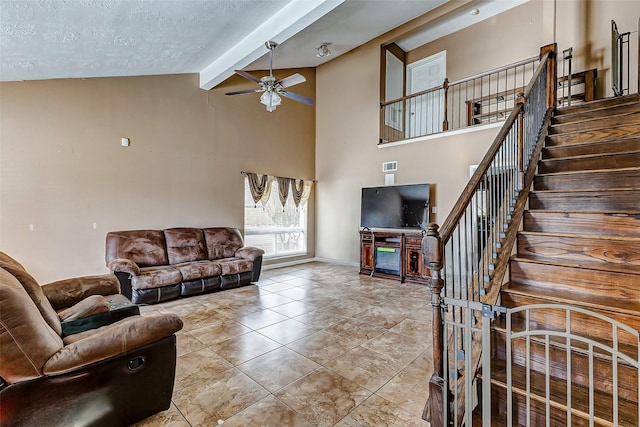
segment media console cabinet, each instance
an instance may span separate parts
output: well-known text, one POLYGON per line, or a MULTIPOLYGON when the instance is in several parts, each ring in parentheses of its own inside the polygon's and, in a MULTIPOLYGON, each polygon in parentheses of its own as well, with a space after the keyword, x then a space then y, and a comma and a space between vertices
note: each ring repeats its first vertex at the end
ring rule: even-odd
POLYGON ((423 234, 419 231, 380 231, 360 230, 360 273, 375 277, 381 277, 399 280, 403 282, 411 282, 423 284, 429 284, 429 270, 425 267, 421 251, 421 245, 423 234))

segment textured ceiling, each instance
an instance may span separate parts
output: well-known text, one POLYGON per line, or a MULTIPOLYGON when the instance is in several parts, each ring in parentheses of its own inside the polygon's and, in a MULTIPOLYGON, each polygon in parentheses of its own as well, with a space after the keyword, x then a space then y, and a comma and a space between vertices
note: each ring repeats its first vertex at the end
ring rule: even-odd
POLYGON ((352 49, 405 22, 423 14, 449 0, 0 0, 0 77, 2 81, 189 73, 200 73, 201 87, 208 89, 221 82, 239 68, 266 68, 264 41, 274 40, 281 44, 276 53, 277 68, 314 67, 352 49), (315 49, 321 42, 331 42, 332 56, 324 58, 315 57, 315 49))
MULTIPOLYGON (((0 80, 4 81, 191 73, 200 73, 200 87, 210 89, 231 75, 234 69, 268 69, 264 41, 273 40, 280 44, 274 55, 274 68, 314 67, 333 59, 374 38, 451 0, 0 0, 0 80), (317 59, 315 49, 322 42, 330 43, 331 56, 317 59)), ((527 0, 464 0, 453 27, 450 21, 440 20, 436 28, 412 36, 406 46, 420 45, 443 35, 452 28, 458 29, 488 17, 484 12, 470 20, 467 9, 490 3, 508 6, 527 0)))
POLYGON ((26 0, 26 1, 0 1, 0 44, 2 65, 0 76, 2 80, 21 80, 105 76, 143 75, 199 72, 223 52, 230 49, 252 29, 261 24, 265 16, 271 16, 287 4, 290 0, 200 0, 178 1, 110 0, 26 0))

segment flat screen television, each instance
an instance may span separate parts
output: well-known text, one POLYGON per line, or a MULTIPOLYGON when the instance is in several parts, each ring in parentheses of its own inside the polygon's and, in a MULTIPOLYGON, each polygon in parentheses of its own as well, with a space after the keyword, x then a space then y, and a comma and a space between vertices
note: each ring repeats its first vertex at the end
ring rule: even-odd
POLYGON ((429 202, 430 188, 429 184, 415 184, 411 185, 404 185, 362 188, 361 213, 361 227, 376 228, 402 228, 425 229, 429 222, 429 202))

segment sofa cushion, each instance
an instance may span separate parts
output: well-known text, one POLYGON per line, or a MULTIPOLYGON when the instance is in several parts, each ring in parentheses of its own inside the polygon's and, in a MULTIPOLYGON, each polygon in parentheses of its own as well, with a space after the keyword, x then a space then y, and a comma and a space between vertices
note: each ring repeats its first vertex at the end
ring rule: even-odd
POLYGON ((161 266, 159 267, 152 267, 142 268, 138 276, 132 276, 131 281, 132 288, 137 289, 148 289, 161 287, 180 283, 182 279, 182 275, 178 269, 172 266, 161 266))
POLYGON ((243 247, 243 240, 239 230, 235 228, 219 227, 212 228, 207 228, 203 229, 205 238, 207 251, 209 259, 217 259, 234 257, 237 250, 243 247))
POLYGON ((132 230, 128 231, 117 231, 108 233, 106 239, 106 263, 119 258, 132 260, 141 267, 147 267, 161 265, 166 265, 169 263, 167 254, 164 234, 162 230, 132 230))
POLYGON ((20 263, 11 257, 0 251, 0 267, 5 269, 9 273, 15 277, 28 294, 46 322, 58 335, 61 335, 62 329, 58 316, 47 297, 46 297, 42 288, 37 282, 24 268, 20 263))
POLYGON ((42 375, 44 364, 64 346, 61 337, 47 324, 33 301, 22 285, 14 276, 4 269, 0 267, 0 376, 9 383, 13 383, 38 377, 42 375))
POLYGON ((207 259, 207 255, 203 233, 202 229, 194 228, 184 228, 172 228, 164 230, 168 258, 170 264, 177 264, 181 263, 207 259))
POLYGON ((222 275, 229 275, 241 273, 246 272, 251 272, 253 268, 253 262, 245 259, 235 258, 222 258, 215 261, 220 264, 222 273, 222 275))
POLYGON ((177 268, 181 273, 183 281, 188 281, 221 275, 221 265, 216 261, 206 261, 197 261, 174 265, 173 267, 177 268))

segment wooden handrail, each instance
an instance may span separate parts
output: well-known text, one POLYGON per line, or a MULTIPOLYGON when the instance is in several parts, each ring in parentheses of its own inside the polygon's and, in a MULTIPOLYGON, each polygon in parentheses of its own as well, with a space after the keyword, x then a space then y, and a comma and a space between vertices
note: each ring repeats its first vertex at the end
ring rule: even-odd
MULTIPOLYGON (((499 150, 502 144, 523 108, 523 104, 516 104, 516 105, 496 136, 491 146, 480 163, 478 167, 441 227, 440 236, 443 243, 447 242, 456 225, 464 213, 466 208, 479 186, 481 180, 491 165, 493 159, 499 150)), ((545 66, 539 65, 530 82, 525 89, 524 97, 528 98, 535 82, 542 72, 545 66)), ((546 52, 541 59, 540 64, 546 64, 551 52, 546 52)))
POLYGON ((541 57, 537 56, 518 61, 514 63, 503 66, 468 77, 466 77, 450 83, 450 85, 456 85, 464 83, 488 76, 492 74, 498 73, 513 68, 537 61, 541 57))
POLYGON ((444 89, 444 84, 440 86, 435 86, 435 87, 418 92, 388 101, 384 102, 385 103, 380 103, 380 107, 383 108, 386 106, 399 102, 404 101, 424 95, 430 93, 439 91, 444 89))

